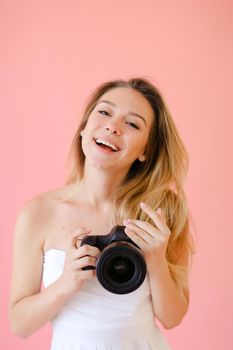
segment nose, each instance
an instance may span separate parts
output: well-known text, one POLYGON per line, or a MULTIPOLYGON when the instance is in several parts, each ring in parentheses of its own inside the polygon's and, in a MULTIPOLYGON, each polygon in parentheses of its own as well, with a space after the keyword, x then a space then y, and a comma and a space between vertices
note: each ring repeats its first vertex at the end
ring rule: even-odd
POLYGON ((108 126, 103 127, 106 128, 104 129, 109 131, 113 134, 120 135, 121 131, 120 133, 120 128, 115 124, 111 123, 113 124, 108 124, 108 126))

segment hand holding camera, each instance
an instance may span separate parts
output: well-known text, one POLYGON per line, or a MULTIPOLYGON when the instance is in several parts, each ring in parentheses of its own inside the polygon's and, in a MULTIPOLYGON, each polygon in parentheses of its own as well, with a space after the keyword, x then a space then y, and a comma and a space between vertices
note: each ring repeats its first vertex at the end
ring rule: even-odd
MULTIPOLYGON (((116 225, 108 235, 91 236, 89 235, 83 238, 79 250, 86 246, 97 247, 101 253, 97 258, 96 265, 91 259, 88 267, 86 264, 81 269, 91 271, 96 268, 96 275, 101 285, 110 292, 118 294, 124 294, 132 292, 138 288, 144 281, 146 274, 146 264, 142 254, 140 252, 140 248, 124 233, 125 226, 116 225)), ((86 259, 85 263, 87 263, 86 259)))
POLYGON ((99 248, 93 246, 87 245, 81 247, 81 241, 82 237, 88 235, 91 231, 86 229, 80 228, 71 234, 69 238, 68 245, 66 252, 63 274, 60 278, 61 282, 61 285, 64 290, 64 294, 72 294, 78 290, 81 287, 85 280, 93 278, 96 276, 96 272, 95 268, 97 260, 100 254, 99 248), (85 271, 84 268, 91 265, 92 269, 85 271))

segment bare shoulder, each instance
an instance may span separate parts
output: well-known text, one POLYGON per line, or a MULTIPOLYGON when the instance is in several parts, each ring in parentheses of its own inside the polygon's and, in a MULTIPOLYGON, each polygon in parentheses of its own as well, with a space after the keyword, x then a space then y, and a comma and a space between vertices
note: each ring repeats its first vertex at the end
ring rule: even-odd
POLYGON ((40 217, 44 217, 44 218, 50 214, 51 214, 51 211, 56 209, 56 205, 64 199, 65 197, 69 192, 70 186, 64 186, 45 192, 41 193, 33 197, 24 203, 20 209, 18 215, 19 218, 24 219, 28 218, 26 219, 36 220, 39 214, 40 217))
POLYGON ((23 204, 18 212, 16 219, 15 232, 15 239, 19 238, 28 242, 33 241, 42 247, 46 238, 46 231, 54 217, 58 203, 65 197, 68 192, 69 186, 64 186, 45 192, 41 193, 33 197, 27 201, 23 204))

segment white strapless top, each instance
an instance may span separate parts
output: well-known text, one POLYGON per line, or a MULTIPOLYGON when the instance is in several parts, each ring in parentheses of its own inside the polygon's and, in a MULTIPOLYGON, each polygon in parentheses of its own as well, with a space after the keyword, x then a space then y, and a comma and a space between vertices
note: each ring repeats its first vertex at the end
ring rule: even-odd
MULTIPOLYGON (((158 327, 155 323, 153 312, 148 274, 140 287, 132 293, 124 294, 115 294, 108 291, 103 288, 96 277, 85 281, 80 289, 71 298, 64 306, 62 310, 52 319, 53 333, 51 350, 153 350, 172 350, 158 327)), ((65 251, 56 249, 50 249, 44 254, 43 275, 43 283, 45 288, 54 282, 59 278, 63 271, 65 256, 65 251)))

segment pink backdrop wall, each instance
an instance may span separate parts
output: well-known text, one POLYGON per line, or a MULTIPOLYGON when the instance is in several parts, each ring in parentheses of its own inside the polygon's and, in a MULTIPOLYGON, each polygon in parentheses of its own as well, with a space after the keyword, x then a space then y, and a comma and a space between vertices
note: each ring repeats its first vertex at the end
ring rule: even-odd
POLYGON ((17 213, 24 202, 41 192, 55 188, 63 184, 65 173, 65 161, 73 133, 78 123, 79 113, 89 94, 99 83, 112 78, 128 78, 132 76, 144 76, 150 79, 161 89, 169 105, 178 128, 188 149, 190 157, 190 170, 186 185, 187 195, 197 234, 197 249, 191 277, 191 299, 189 311, 180 326, 163 332, 174 350, 219 349, 229 349, 233 343, 232 328, 232 269, 233 264, 232 243, 232 170, 230 150, 232 146, 232 73, 233 51, 232 42, 233 4, 230 0, 162 1, 143 0, 109 1, 66 1, 20 1, 2 0, 0 4, 1 48, 0 58, 1 64, 1 176, 1 265, 1 301, 0 324, 1 342, 5 344, 4 349, 31 350, 48 349, 50 329, 48 325, 26 340, 20 339, 11 334, 7 316, 7 307, 11 269, 12 247, 12 237, 17 213))

